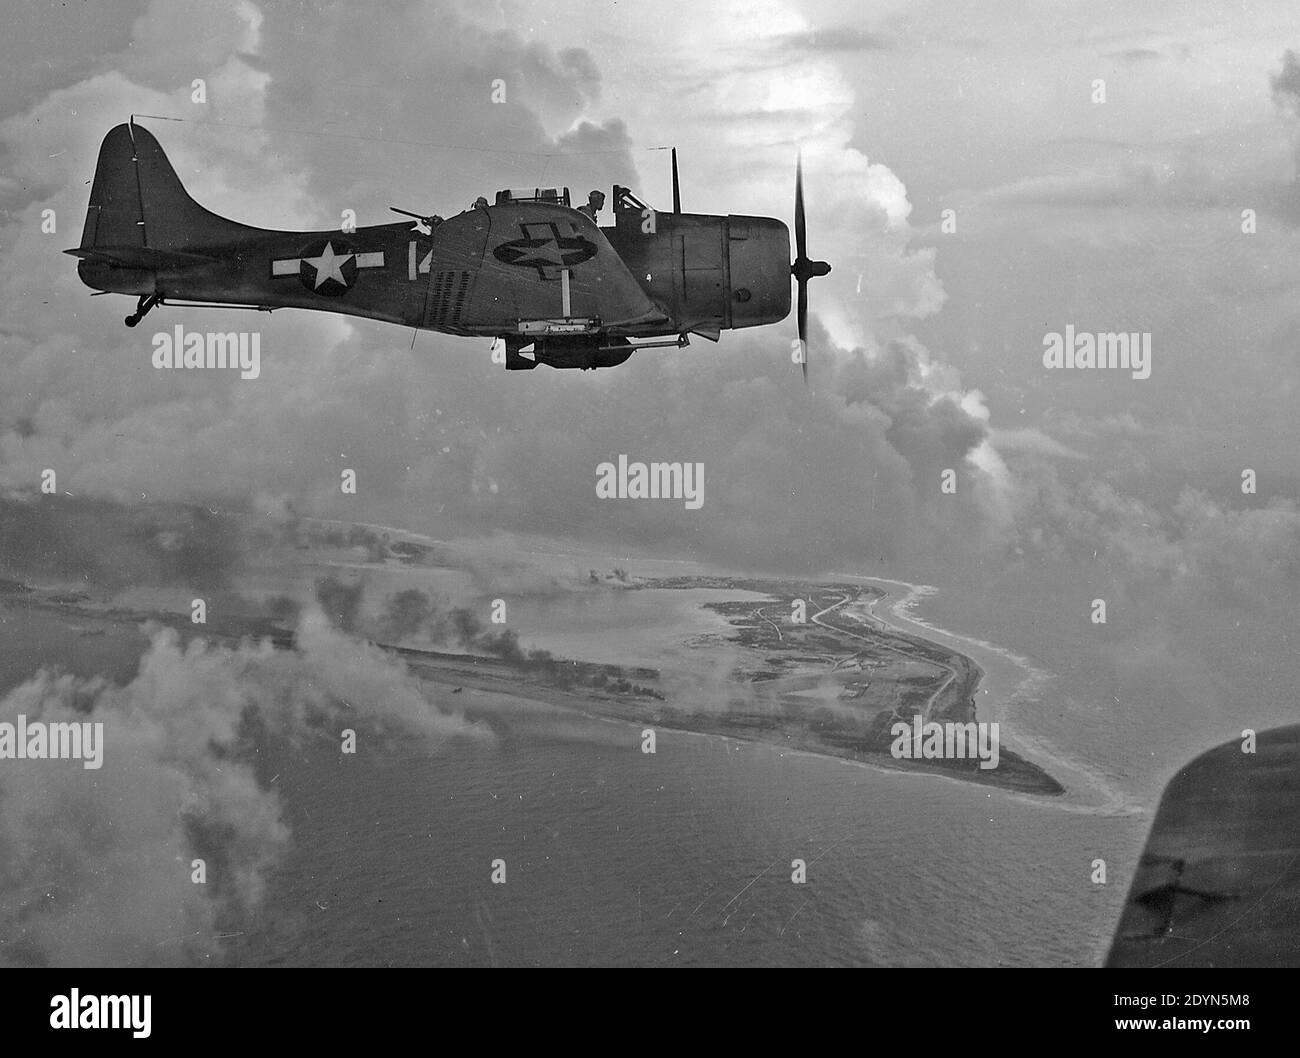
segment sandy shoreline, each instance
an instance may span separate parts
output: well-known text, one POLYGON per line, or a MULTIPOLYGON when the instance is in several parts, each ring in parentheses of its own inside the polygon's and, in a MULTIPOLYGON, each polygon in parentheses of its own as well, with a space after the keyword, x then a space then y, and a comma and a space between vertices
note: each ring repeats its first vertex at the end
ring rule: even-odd
MULTIPOLYGON (((543 665, 476 654, 405 648, 377 643, 422 681, 443 689, 442 698, 459 686, 585 716, 764 744, 782 751, 796 751, 899 771, 929 774, 1025 793, 1058 795, 1064 788, 1038 766, 1004 747, 998 768, 985 770, 974 760, 897 760, 890 755, 887 728, 862 729, 859 719, 811 721, 812 704, 794 712, 782 708, 782 696, 769 690, 775 683, 722 682, 722 702, 710 708, 687 692, 660 694, 653 690, 658 672, 576 660, 543 665)), ((185 639, 201 638, 232 647, 245 640, 270 639, 277 648, 293 649, 294 634, 259 615, 225 615, 200 628, 191 624, 187 615, 113 607, 27 587, 7 594, 10 600, 70 623, 137 626, 150 620, 173 628, 185 639)), ((906 629, 897 611, 916 598, 916 590, 889 606, 896 623, 875 617, 890 628, 886 639, 928 653, 953 674, 928 698, 932 704, 942 692, 946 700, 933 719, 967 722, 979 715, 972 700, 987 671, 972 658, 906 629)), ((812 586, 784 582, 721 578, 732 606, 753 607, 771 586, 815 594, 812 586)), ((878 637, 853 633, 851 620, 843 617, 838 624, 817 621, 817 635, 847 636, 871 645, 878 637)), ((711 578, 681 578, 695 595, 711 578)), ((455 706, 474 713, 469 694, 455 706)), ((857 578, 887 584, 900 584, 880 578, 857 578)), ((482 718, 490 724, 493 710, 487 709, 482 718)), ((894 598, 893 591, 871 605, 894 598)), ((822 616, 840 607, 821 609, 822 616)), ((854 640, 841 640, 852 650, 854 640)), ((893 717, 878 715, 882 723, 893 717)))
POLYGON ((938 587, 876 576, 844 574, 833 574, 880 587, 888 592, 890 614, 905 632, 938 641, 947 641, 980 663, 986 674, 977 701, 982 719, 999 722, 1004 728, 1003 741, 1034 760, 1041 761, 1056 775, 1065 776, 1070 798, 1050 802, 1056 810, 1113 815, 1147 814, 1147 808, 1134 803, 1131 797, 1115 785, 1112 779, 1027 729, 1026 719, 1032 719, 1032 709, 1047 693, 1054 675, 1014 651, 971 635, 938 626, 917 613, 916 609, 942 590, 938 587))

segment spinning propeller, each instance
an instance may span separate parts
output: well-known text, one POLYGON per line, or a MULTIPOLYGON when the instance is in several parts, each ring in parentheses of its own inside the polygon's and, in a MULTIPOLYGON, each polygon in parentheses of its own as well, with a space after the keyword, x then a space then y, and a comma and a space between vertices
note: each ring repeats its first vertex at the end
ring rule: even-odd
POLYGON ((805 214, 803 200, 801 154, 797 162, 795 197, 795 221, 796 259, 790 269, 797 283, 797 326, 801 352, 801 367, 805 385, 807 380, 807 285, 810 278, 824 276, 832 270, 828 262, 810 260, 807 255, 805 214))

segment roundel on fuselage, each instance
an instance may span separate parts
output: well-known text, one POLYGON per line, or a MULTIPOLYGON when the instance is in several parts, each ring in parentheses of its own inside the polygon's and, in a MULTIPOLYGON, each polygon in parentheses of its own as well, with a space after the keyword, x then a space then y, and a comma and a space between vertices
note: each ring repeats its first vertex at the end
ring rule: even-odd
POLYGON ((594 243, 579 235, 563 236, 553 221, 526 221, 518 224, 523 237, 499 244, 492 253, 498 261, 508 265, 538 269, 539 274, 546 268, 554 269, 572 267, 595 256, 598 248, 594 243))

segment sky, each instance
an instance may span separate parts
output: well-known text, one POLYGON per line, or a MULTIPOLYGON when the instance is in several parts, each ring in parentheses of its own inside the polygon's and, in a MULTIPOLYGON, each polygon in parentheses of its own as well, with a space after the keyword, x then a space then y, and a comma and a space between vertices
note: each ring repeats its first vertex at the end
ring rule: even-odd
POLYGON ((1289 685, 1299 551, 1295 252, 1299 236, 1300 35, 1287 2, 776 2, 552 3, 142 2, 25 5, 0 42, 0 490, 13 503, 33 497, 43 468, 56 468, 61 492, 123 504, 172 500, 390 524, 442 536, 526 535, 577 540, 616 554, 693 558, 740 570, 894 572, 990 593, 1033 593, 1043 612, 1082 628, 1092 598, 1108 598, 1113 618, 1090 644, 1113 680, 1155 687, 1168 672, 1198 673, 1183 692, 1204 712, 1224 711, 1248 658, 1266 657, 1272 695, 1289 685), (789 358, 793 322, 636 356, 614 371, 503 373, 484 343, 313 313, 222 314, 220 327, 261 330, 263 372, 255 382, 152 369, 150 333, 187 316, 161 309, 135 332, 120 326, 127 298, 92 298, 62 250, 77 244, 99 140, 132 112, 156 134, 195 199, 222 215, 267 228, 331 228, 352 208, 361 224, 387 222, 389 205, 450 215, 502 187, 564 183, 576 194, 625 182, 653 205, 670 199, 666 146, 679 147, 685 209, 791 217, 795 158, 802 151, 812 253, 835 267, 812 285, 813 339, 808 387, 789 358), (595 468, 618 455, 705 464, 704 507, 598 500, 595 468), (1073 330, 1151 334, 1151 374, 1044 368, 1044 335, 1073 330), (341 469, 357 470, 358 494, 340 494, 341 469), (956 471, 956 494, 940 491, 944 470, 956 471), (55 209, 57 232, 42 232, 43 210, 55 209))

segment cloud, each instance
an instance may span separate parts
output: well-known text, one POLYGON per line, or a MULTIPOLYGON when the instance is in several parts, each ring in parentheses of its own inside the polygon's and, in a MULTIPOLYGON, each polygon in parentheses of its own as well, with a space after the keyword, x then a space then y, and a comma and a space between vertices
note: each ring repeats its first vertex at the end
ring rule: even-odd
POLYGON ((1030 427, 1017 429, 995 429, 989 432, 989 441, 1003 454, 1014 452, 1031 452, 1054 457, 1079 460, 1089 458, 1054 439, 1039 429, 1030 427))
POLYGON ((793 52, 830 53, 851 53, 892 50, 897 43, 887 35, 850 25, 839 26, 809 28, 789 33, 772 41, 772 47, 793 52))
POLYGON ((26 109, 53 90, 84 79, 113 62, 113 53, 127 46, 135 20, 148 0, 104 0, 92 5, 82 5, 72 10, 73 17, 52 17, 51 4, 33 4, 11 11, 6 23, 7 31, 0 39, 0 118, 26 109))
POLYGON ((1107 53, 1106 57, 1125 64, 1142 64, 1160 61, 1166 58, 1165 54, 1157 49, 1147 48, 1130 48, 1107 53))
POLYGON ((1282 67, 1280 71, 1270 76, 1270 85, 1274 101, 1279 107, 1295 116, 1300 116, 1300 54, 1288 48, 1282 55, 1282 67))
MULTIPOLYGON (((837 272, 813 285, 813 308, 836 332, 817 332, 812 392, 798 386, 786 329, 729 334, 723 344, 679 354, 639 353, 625 367, 589 378, 543 370, 509 377, 487 361, 485 344, 422 334, 415 347, 394 327, 303 312, 231 316, 223 326, 254 326, 262 333, 262 376, 254 382, 152 370, 147 334, 118 327, 119 299, 90 299, 38 223, 41 208, 57 206, 65 230, 78 224, 97 138, 125 112, 193 114, 182 70, 140 62, 63 90, 0 129, 28 191, 4 251, 40 262, 35 269, 7 268, 4 295, 23 305, 36 287, 57 305, 55 329, 20 315, 7 323, 5 362, 12 384, 0 396, 0 486, 29 495, 47 468, 57 470, 60 491, 124 502, 166 500, 242 509, 258 504, 439 532, 517 531, 629 539, 647 547, 683 547, 716 559, 808 568, 819 562, 901 553, 933 539, 908 527, 909 517, 930 517, 940 534, 957 507, 979 517, 983 472, 966 458, 985 440, 987 416, 952 368, 906 333, 905 322, 934 314, 944 302, 931 248, 913 248, 906 187, 890 169, 843 147, 850 101, 830 65, 817 62, 761 89, 756 101, 778 113, 810 105, 828 118, 806 141, 805 168, 816 255, 831 255, 837 272), (634 457, 705 462, 707 500, 702 513, 597 501, 593 484, 596 465, 625 451, 634 457), (968 473, 972 490, 946 508, 936 506, 938 473, 951 466, 968 473), (70 110, 82 111, 76 148, 55 160, 70 110), (338 478, 344 467, 357 471, 359 496, 343 500, 338 478)), ((618 117, 584 117, 599 95, 599 72, 590 54, 529 43, 512 31, 465 22, 449 7, 406 5, 373 20, 340 3, 323 5, 307 26, 275 6, 218 17, 193 71, 209 76, 209 124, 153 125, 183 179, 204 205, 238 220, 270 225, 334 223, 342 206, 355 207, 363 222, 390 202, 430 206, 429 161, 398 145, 360 149, 346 134, 476 146, 440 155, 437 204, 465 202, 506 182, 504 171, 527 164, 531 182, 560 182, 570 157, 595 179, 634 183, 630 127, 618 117), (392 64, 438 70, 438 92, 419 79, 351 73, 359 40, 392 64), (338 132, 337 138, 242 129, 242 125, 338 132), (492 103, 494 77, 505 80, 506 103, 492 103)), ((729 59, 730 79, 706 91, 716 102, 762 79, 743 58, 729 59)), ((756 209, 771 188, 751 197, 743 174, 736 200, 756 209)), ((777 20, 755 46, 800 25, 777 20)), ((162 309, 149 322, 186 318, 183 310, 162 309)), ((789 149, 766 142, 762 161, 789 149)))
POLYGON ((10 965, 88 966, 189 965, 221 958, 219 932, 261 910, 274 868, 282 861, 291 837, 279 795, 257 766, 259 755, 312 738, 337 742, 344 727, 355 728, 363 752, 381 752, 389 735, 422 738, 432 752, 453 737, 488 738, 487 730, 437 706, 401 666, 377 649, 334 630, 318 609, 303 614, 294 651, 274 650, 269 643, 226 649, 195 640, 183 646, 173 630, 155 628, 136 677, 124 686, 42 670, 0 700, 0 720, 103 723, 105 759, 97 771, 67 761, 6 761, 0 775, 0 930, 7 940, 0 959, 10 965), (207 883, 190 880, 196 857, 206 861, 207 883))
POLYGON ((16 579, 87 581, 110 590, 127 586, 178 585, 207 591, 226 587, 238 557, 239 539, 227 519, 217 517, 205 508, 124 507, 106 500, 88 497, 0 495, 0 573, 16 579))
MULTIPOLYGON (((78 216, 95 150, 91 137, 57 160, 59 111, 84 108, 95 137, 123 111, 147 107, 161 114, 188 104, 187 91, 145 87, 117 72, 71 86, 1 129, 26 190, 8 247, 40 263, 36 270, 6 269, 12 304, 27 304, 38 288, 61 307, 52 333, 20 314, 7 322, 5 365, 15 383, 0 396, 0 482, 28 492, 45 467, 58 468, 61 487, 79 496, 174 499, 294 510, 446 533, 516 532, 576 536, 771 568, 804 569, 1014 546, 1073 547, 1109 509, 1069 471, 1043 469, 1053 463, 1080 464, 1083 445, 1054 428, 1000 429, 983 395, 909 329, 945 307, 934 247, 916 247, 907 186, 893 170, 850 148, 854 94, 833 65, 820 58, 796 70, 769 46, 812 31, 789 11, 760 28, 749 26, 718 56, 718 77, 672 91, 693 92, 692 125, 712 127, 725 156, 706 159, 701 170, 750 210, 786 213, 790 189, 771 177, 802 138, 814 255, 830 257, 836 272, 815 284, 812 386, 804 391, 789 360, 789 327, 730 333, 718 347, 700 343, 678 353, 637 353, 622 369, 586 376, 547 370, 505 376, 475 343, 425 334, 410 344, 394 327, 298 312, 262 317, 264 375, 255 384, 160 376, 149 368, 138 335, 116 327, 117 307, 90 300, 34 222, 48 203, 78 216), (705 463, 705 508, 691 513, 671 504, 598 501, 594 467, 617 456, 705 463), (718 121, 738 99, 769 122, 718 121), (342 467, 357 470, 360 495, 345 499, 337 486, 342 467), (939 474, 956 468, 962 484, 955 498, 939 493, 939 474)), ((544 48, 505 28, 468 21, 449 8, 402 6, 382 20, 362 20, 345 4, 327 4, 304 30, 277 8, 225 22, 207 62, 216 72, 213 119, 339 133, 337 137, 278 135, 199 125, 159 126, 167 151, 207 206, 254 223, 333 223, 343 204, 378 213, 391 201, 445 209, 510 182, 510 169, 550 185, 579 168, 597 181, 633 183, 634 122, 598 108, 604 99, 597 53, 544 48), (438 94, 418 79, 343 73, 359 40, 398 61, 407 53, 440 70, 438 94), (429 156, 394 144, 358 150, 348 135, 481 147, 429 156), (491 102, 494 75, 506 81, 506 103, 491 102)), ((1028 177, 988 196, 996 205, 1093 208, 1143 197, 1154 205, 1184 178, 1180 155, 1156 152, 1103 174, 1028 177)), ((706 208, 712 188, 698 184, 689 150, 682 153, 687 208, 706 208)), ((1150 422, 1142 408, 1111 417, 1123 438, 1123 422, 1150 422)), ((1083 410, 1076 421, 1093 437, 1105 416, 1083 410)))
POLYGON ((181 651, 172 634, 159 634, 134 683, 124 690, 43 670, 0 702, 3 720, 83 721, 104 723, 104 763, 99 771, 83 770, 78 762, 6 761, 0 782, 0 916, 6 938, 4 960, 11 965, 173 965, 203 961, 220 950, 214 936, 220 915, 255 909, 262 899, 266 875, 288 839, 277 796, 261 788, 249 763, 225 757, 236 745, 245 697, 229 666, 219 657, 181 651), (199 846, 215 860, 211 885, 192 884, 190 874, 199 846))
MULTIPOLYGON (((345 206, 362 216, 380 214, 393 202, 448 216, 499 187, 563 183, 567 172, 560 158, 569 150, 592 149, 591 137, 574 134, 600 95, 600 74, 593 56, 573 45, 554 50, 514 28, 488 28, 461 14, 454 3, 388 5, 380 18, 356 4, 333 0, 319 4, 306 22, 284 7, 268 5, 261 30, 261 62, 270 74, 265 103, 266 125, 330 133, 292 137, 292 144, 329 226, 345 206), (442 145, 442 150, 387 144, 382 153, 359 150, 350 135, 442 145), (357 73, 357 50, 382 57, 383 68, 357 73)), ((620 147, 621 131, 616 122, 595 133, 603 150, 620 147)), ((625 181, 633 170, 625 155, 619 174, 625 181)))

